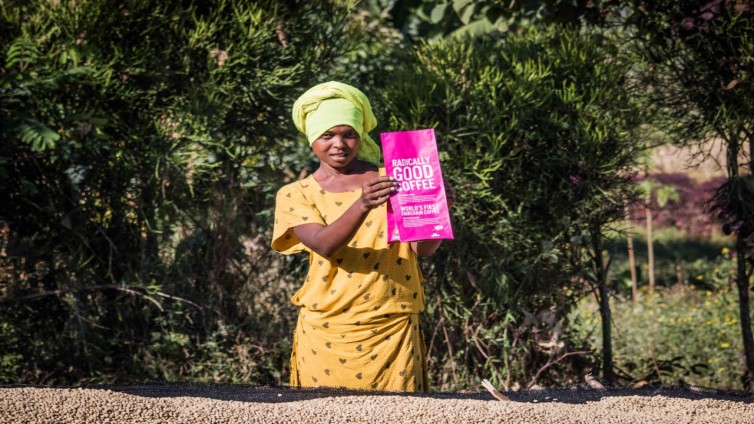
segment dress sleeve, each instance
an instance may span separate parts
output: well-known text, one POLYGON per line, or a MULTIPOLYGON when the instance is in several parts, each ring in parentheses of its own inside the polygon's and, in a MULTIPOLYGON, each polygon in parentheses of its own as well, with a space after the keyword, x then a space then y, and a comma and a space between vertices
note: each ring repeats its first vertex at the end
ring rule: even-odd
POLYGON ((315 204, 308 200, 301 183, 297 182, 285 186, 279 190, 276 196, 272 248, 277 251, 284 254, 292 254, 309 249, 294 235, 293 228, 303 224, 316 223, 322 225, 326 224, 315 204))

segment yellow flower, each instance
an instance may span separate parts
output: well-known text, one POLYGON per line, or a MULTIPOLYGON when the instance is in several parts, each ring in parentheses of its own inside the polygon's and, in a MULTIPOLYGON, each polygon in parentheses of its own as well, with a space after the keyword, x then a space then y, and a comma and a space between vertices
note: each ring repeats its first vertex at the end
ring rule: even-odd
POLYGON ((723 247, 721 251, 722 254, 725 255, 729 253, 729 249, 727 247, 723 247))
POLYGON ((712 292, 708 290, 706 292, 706 296, 708 297, 712 295, 712 292))
POLYGON ((697 275, 696 279, 700 281, 704 279, 704 275, 702 274, 698 274, 700 275, 697 275))
POLYGON ((729 348, 730 346, 730 344, 725 342, 720 344, 720 348, 725 349, 729 348))

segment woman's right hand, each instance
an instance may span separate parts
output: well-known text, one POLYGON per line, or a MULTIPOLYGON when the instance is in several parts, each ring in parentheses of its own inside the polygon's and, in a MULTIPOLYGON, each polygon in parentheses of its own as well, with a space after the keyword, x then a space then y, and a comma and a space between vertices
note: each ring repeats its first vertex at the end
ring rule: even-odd
POLYGON ((367 181, 362 186, 362 194, 360 199, 362 206, 362 210, 367 211, 376 207, 384 203, 389 199, 390 195, 396 191, 398 184, 393 177, 384 176, 380 176, 367 181))

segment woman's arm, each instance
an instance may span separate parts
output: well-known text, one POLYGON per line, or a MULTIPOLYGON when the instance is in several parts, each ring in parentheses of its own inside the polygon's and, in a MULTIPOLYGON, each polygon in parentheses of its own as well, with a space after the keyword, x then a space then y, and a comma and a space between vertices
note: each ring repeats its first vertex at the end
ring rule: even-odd
POLYGON ((394 177, 381 176, 370 180, 362 185, 362 195, 336 220, 329 225, 313 224, 305 224, 294 227, 293 230, 297 238, 306 246, 321 256, 329 257, 344 245, 354 234, 369 211, 374 208, 384 203, 389 199, 389 195, 396 190, 394 177))

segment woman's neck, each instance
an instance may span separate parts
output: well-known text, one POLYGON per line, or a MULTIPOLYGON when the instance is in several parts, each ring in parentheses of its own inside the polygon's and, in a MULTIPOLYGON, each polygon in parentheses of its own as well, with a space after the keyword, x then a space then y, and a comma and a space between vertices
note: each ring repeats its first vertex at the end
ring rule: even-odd
POLYGON ((372 174, 378 171, 378 167, 371 163, 359 160, 354 160, 346 166, 342 168, 333 168, 325 164, 321 164, 319 168, 312 175, 324 189, 343 189, 352 190, 361 186, 365 180, 372 177, 372 174))

